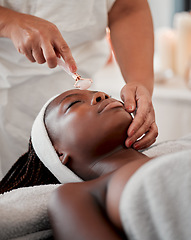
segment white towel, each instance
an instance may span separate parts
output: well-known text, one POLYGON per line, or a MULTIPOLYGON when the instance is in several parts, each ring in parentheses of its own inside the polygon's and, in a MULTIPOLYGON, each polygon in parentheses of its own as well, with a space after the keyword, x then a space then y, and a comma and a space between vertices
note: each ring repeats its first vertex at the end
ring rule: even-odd
POLYGON ((144 150, 143 153, 150 157, 156 157, 168 154, 191 149, 191 133, 188 133, 190 134, 184 136, 180 138, 179 139, 166 141, 156 144, 153 145, 147 149, 144 150))
POLYGON ((120 203, 120 213, 123 225, 129 240, 186 240, 190 239, 191 233, 190 221, 191 219, 191 209, 190 205, 191 199, 191 150, 182 151, 160 157, 149 162, 142 166, 131 178, 123 191, 120 203))
POLYGON ((44 119, 44 114, 47 107, 50 102, 58 96, 55 96, 45 103, 45 104, 40 111, 35 120, 32 127, 31 135, 31 139, 33 147, 36 153, 39 158, 43 163, 58 180, 62 183, 73 182, 77 182, 82 181, 77 175, 64 165, 61 162, 50 140, 45 126, 44 119))
POLYGON ((8 240, 12 239, 17 240, 29 240, 46 239, 52 235, 50 224, 48 219, 47 206, 49 197, 53 190, 57 188, 60 184, 54 185, 46 185, 23 188, 20 188, 0 195, 0 240, 8 240))

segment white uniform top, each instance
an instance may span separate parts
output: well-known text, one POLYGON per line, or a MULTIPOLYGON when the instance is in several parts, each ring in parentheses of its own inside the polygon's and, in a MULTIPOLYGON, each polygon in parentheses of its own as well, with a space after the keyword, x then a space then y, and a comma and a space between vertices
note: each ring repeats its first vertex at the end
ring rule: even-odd
MULTIPOLYGON (((65 90, 73 88, 74 81, 71 77, 67 76, 61 68, 49 69, 46 63, 42 65, 36 63, 32 63, 23 55, 17 52, 11 40, 6 38, 0 38, 0 165, 0 178, 4 175, 10 167, 20 155, 27 151, 27 147, 31 129, 32 123, 38 112, 47 99, 65 90)), ((58 0, 54 1, 50 0, 5 0, 0 0, 0 5, 12 9, 16 11, 33 15, 47 20, 55 24, 58 28, 71 49, 73 56, 77 63, 78 73, 85 77, 92 77, 94 73, 104 65, 107 59, 109 53, 109 49, 105 37, 105 29, 107 25, 108 12, 111 8, 115 0, 69 0, 71 1, 58 0)))

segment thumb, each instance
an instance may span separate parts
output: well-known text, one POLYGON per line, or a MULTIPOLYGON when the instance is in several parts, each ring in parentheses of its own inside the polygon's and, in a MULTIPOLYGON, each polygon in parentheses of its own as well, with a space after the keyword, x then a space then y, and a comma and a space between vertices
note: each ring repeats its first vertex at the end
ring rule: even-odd
POLYGON ((121 91, 121 98, 124 103, 125 107, 126 110, 130 113, 134 112, 136 108, 136 104, 135 95, 136 95, 135 90, 134 88, 128 88, 128 87, 126 84, 121 91))

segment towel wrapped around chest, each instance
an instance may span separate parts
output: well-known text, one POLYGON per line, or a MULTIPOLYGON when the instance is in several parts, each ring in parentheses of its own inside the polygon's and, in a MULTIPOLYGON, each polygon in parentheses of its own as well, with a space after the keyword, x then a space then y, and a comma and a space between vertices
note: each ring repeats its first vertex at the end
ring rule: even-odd
POLYGON ((120 214, 123 226, 124 229, 129 239, 138 240, 172 240, 177 239, 186 240, 190 239, 191 233, 190 221, 191 217, 191 209, 190 205, 191 201, 191 150, 186 150, 159 157, 156 159, 152 160, 141 167, 130 179, 123 191, 120 203, 120 214))

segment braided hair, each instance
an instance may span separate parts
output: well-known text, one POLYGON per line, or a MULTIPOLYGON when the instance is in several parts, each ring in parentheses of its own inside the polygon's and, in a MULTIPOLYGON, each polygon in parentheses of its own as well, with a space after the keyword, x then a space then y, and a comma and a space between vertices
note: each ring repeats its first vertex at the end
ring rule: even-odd
POLYGON ((29 145, 28 152, 27 152, 18 159, 5 176, 0 182, 0 194, 1 194, 8 191, 22 187, 26 187, 38 185, 52 184, 56 184, 60 183, 57 179, 45 166, 40 160, 36 154, 32 145, 31 138, 29 141, 29 145))

